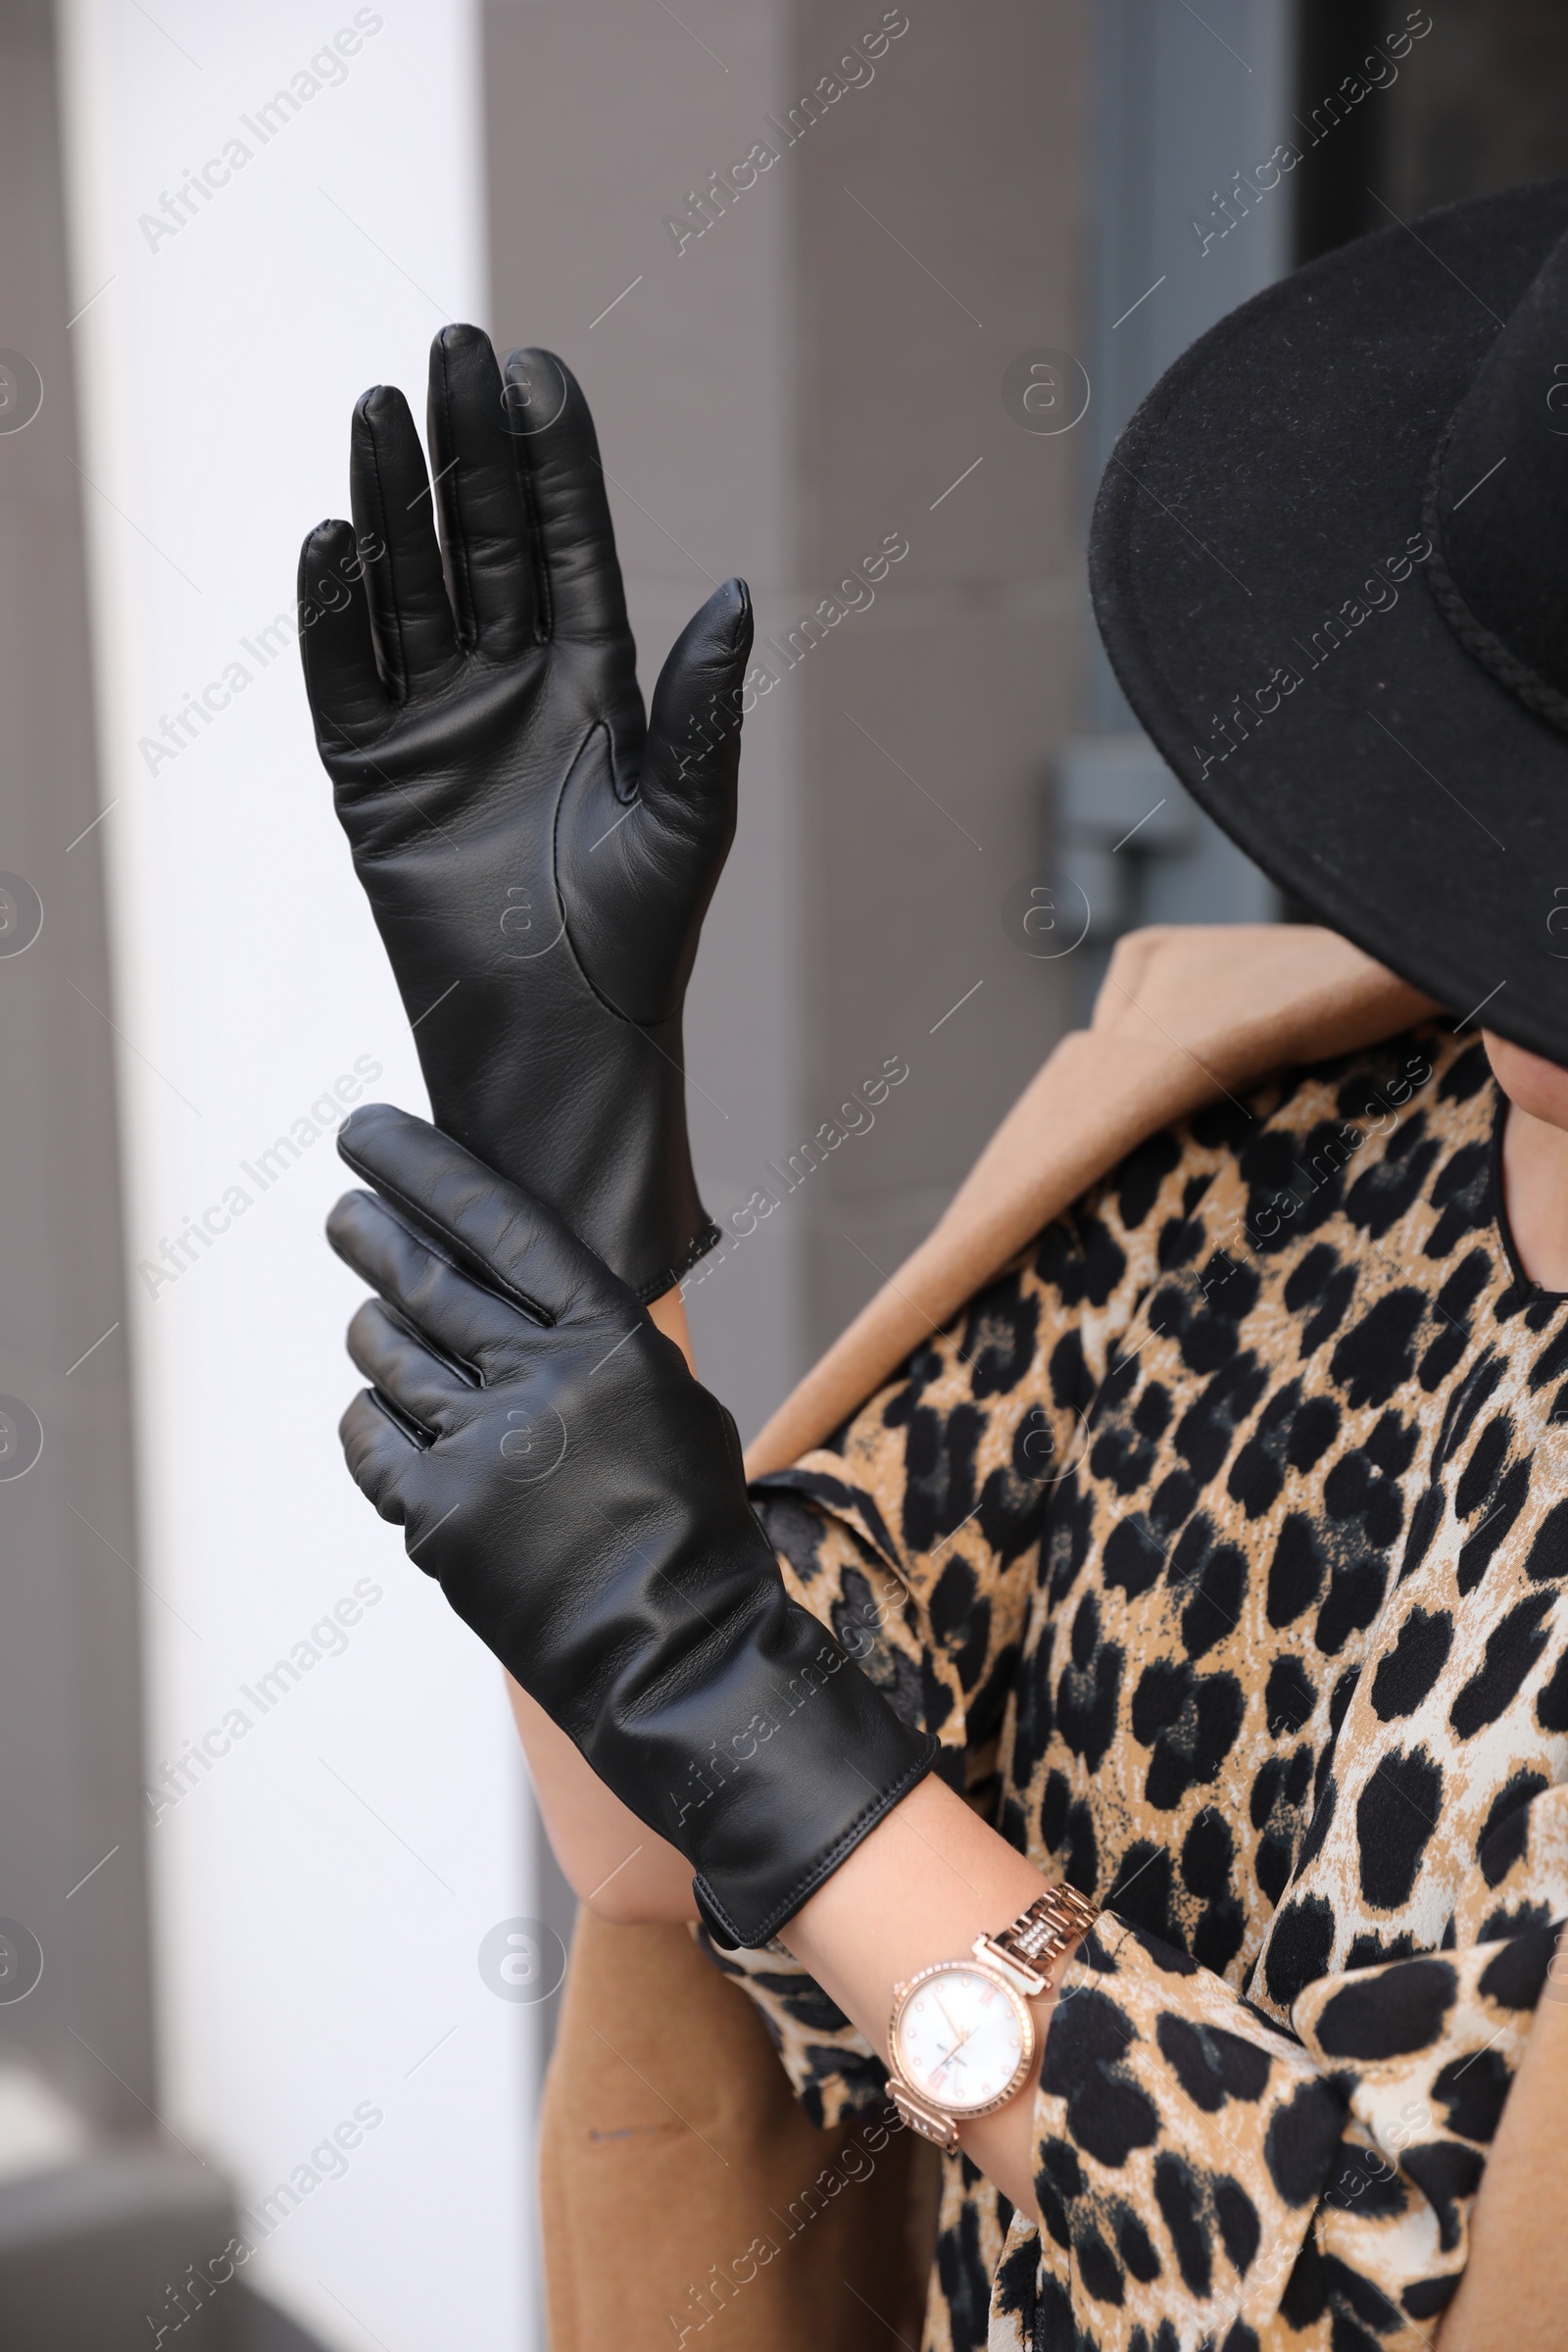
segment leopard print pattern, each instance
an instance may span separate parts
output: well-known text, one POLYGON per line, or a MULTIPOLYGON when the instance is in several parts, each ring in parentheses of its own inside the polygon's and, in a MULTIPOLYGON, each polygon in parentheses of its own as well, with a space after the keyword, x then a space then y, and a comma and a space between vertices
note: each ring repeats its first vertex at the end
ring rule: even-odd
MULTIPOLYGON (((1370 1053, 1284 1077, 1151 1139, 1024 1251, 824 1446, 757 1491, 790 1590, 834 1628, 906 1719, 938 1733, 942 1773, 1024 1853, 1100 1900, 1108 1915, 1069 1967, 1048 2034, 1036 2099, 1038 2227, 959 2158, 948 2161, 926 2328, 927 2352, 1045 2345, 1136 2351, 1407 2352, 1426 2342, 1464 2267, 1470 2208, 1568 1893, 1568 1303, 1522 1280, 1498 1216, 1498 1097, 1480 1046, 1428 1027, 1370 1053)), ((866 2043, 783 1953, 719 1955, 768 2019, 796 2090, 823 2123, 882 2100, 884 2075, 866 2043)))

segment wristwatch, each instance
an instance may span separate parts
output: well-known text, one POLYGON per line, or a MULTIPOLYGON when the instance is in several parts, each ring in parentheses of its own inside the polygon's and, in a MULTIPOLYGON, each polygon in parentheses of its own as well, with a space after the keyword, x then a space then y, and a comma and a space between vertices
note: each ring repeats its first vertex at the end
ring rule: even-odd
POLYGON ((1086 1934, 1100 1916, 1099 1907, 1071 1887, 1057 1883, 997 1936, 979 1935, 969 1958, 940 1962, 896 1984, 889 2034, 890 2063, 889 2095, 907 2128, 952 2154, 959 2148, 959 2123, 1003 2107, 1022 2088, 1034 2061, 1037 2035, 1029 1999, 1045 1990, 1053 1962, 1086 1934))

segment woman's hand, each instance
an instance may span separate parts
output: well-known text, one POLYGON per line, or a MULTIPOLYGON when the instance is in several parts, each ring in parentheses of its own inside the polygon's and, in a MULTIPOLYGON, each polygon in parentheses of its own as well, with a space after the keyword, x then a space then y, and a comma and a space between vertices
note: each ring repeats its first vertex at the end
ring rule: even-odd
POLYGON ((704 917, 734 833, 742 687, 753 630, 745 584, 726 582, 688 624, 661 674, 646 726, 593 422, 576 382, 548 352, 514 353, 504 382, 488 340, 476 327, 447 326, 432 345, 428 412, 433 484, 402 392, 379 386, 356 406, 351 452, 353 522, 325 521, 306 540, 299 570, 301 648, 320 757, 410 1016, 438 1125, 557 1210, 644 1300, 659 1297, 717 1238, 697 1194, 685 1119, 681 1011, 704 917))
POLYGON ((615 1925, 689 1924, 698 1919, 690 1866, 676 1848, 650 1829, 598 1779, 578 1748, 510 1674, 507 1691, 548 1840, 571 1891, 588 1911, 615 1925))
MULTIPOLYGON (((781 1931, 781 1940, 886 2061, 895 1982, 934 1963, 965 1957, 977 1936, 1002 1931, 1045 1891, 1047 1882, 1032 1863, 1011 1846, 942 1781, 931 1775, 888 1815, 781 1931)), ((1001 2110, 965 2121, 959 2129, 964 2152, 1021 2212, 1037 2217, 1033 2173, 1036 2126, 1033 2095, 1058 1984, 1071 1956, 1069 1951, 1055 1961, 1048 1990, 1029 2003, 1036 2027, 1036 2063, 1023 2089, 1001 2110)))
POLYGON ((384 1106, 368 1106, 340 1130, 339 1152, 376 1190, 345 1196, 328 1222, 333 1247, 378 1291, 350 1326, 350 1351, 373 1384, 346 1412, 341 1432, 352 1474, 382 1515, 404 1525, 410 1553, 626 1805, 692 1863, 699 1908, 730 1942, 764 1942, 929 1767, 935 1742, 910 1734, 821 1625, 787 1598, 770 1546, 750 1509, 733 1424, 626 1289, 555 1217, 423 1122, 384 1106))
MULTIPOLYGON (((578 1749, 511 1675, 507 1676, 508 1694, 545 1832, 564 1876, 583 1907, 613 1925, 685 1924, 697 1919, 689 1867, 677 1849, 656 1835, 596 1777, 578 1749)), ((673 1289, 649 1306, 650 1319, 681 1351, 690 1370, 696 1370, 682 1293, 673 1289)))

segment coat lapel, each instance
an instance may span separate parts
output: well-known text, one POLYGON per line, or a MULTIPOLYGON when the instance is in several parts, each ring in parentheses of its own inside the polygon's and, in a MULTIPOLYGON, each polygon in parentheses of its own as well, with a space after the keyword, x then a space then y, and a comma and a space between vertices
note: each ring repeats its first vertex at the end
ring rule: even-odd
POLYGON ((781 1468, 817 1445, 933 1330, 939 1328, 1036 1233, 1138 1144, 1175 1121, 1293 1061, 1329 1058, 1395 1034, 1435 1009, 1429 1001, 1332 932, 1305 925, 1154 927, 1128 934, 1117 945, 1089 1028, 1066 1035, 999 1127, 933 1232, 888 1281, 760 1431, 746 1456, 752 1477, 781 1468))

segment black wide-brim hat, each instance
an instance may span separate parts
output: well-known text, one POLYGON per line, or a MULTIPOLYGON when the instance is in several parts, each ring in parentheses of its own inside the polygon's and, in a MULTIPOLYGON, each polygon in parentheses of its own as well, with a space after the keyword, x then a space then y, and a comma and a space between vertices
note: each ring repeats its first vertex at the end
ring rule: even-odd
POLYGON ((1100 487, 1089 552, 1095 611, 1109 657, 1135 713, 1192 795, 1266 872, 1308 910, 1449 1009, 1568 1065, 1568 180, 1466 202, 1380 231, 1303 268, 1228 316, 1170 368, 1118 440, 1100 487))

